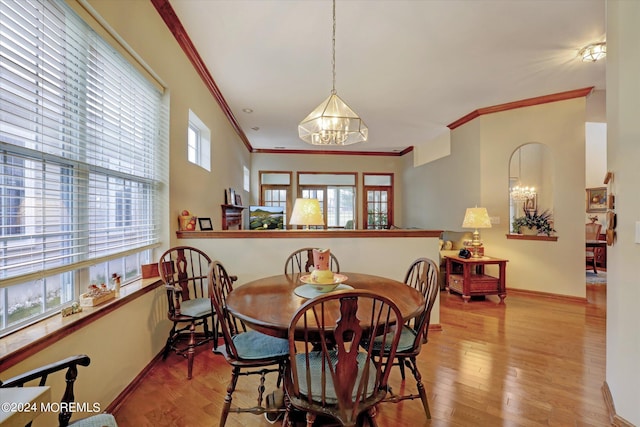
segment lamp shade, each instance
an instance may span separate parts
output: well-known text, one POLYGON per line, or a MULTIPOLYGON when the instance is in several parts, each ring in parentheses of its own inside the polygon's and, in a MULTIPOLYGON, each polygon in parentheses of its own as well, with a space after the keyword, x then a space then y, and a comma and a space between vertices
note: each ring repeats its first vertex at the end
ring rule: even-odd
POLYGON ((462 226, 464 228, 491 228, 491 223, 490 218, 486 209, 481 207, 477 207, 473 208, 467 208, 466 211, 462 226))
POLYGON ((317 199, 298 198, 295 202, 292 214, 289 223, 293 225, 302 225, 306 226, 313 225, 324 225, 323 217, 319 202, 317 199))

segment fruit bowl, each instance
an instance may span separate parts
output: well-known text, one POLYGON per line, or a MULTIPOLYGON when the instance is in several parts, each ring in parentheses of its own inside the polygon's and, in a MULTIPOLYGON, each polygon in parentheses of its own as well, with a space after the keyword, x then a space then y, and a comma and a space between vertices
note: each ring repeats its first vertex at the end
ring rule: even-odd
POLYGON ((348 277, 344 275, 338 274, 334 274, 333 281, 328 283, 318 283, 312 279, 311 275, 304 275, 300 277, 301 282, 312 286, 317 292, 324 293, 329 292, 335 289, 339 285, 348 279, 348 277))

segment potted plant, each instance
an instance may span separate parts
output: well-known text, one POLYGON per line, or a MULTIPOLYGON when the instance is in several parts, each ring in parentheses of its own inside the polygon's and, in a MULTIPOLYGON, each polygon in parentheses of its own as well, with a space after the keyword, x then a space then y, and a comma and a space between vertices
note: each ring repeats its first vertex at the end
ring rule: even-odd
POLYGON ((537 209, 531 210, 523 209, 524 215, 513 219, 512 224, 512 232, 520 234, 528 234, 532 235, 545 234, 549 236, 556 231, 552 226, 552 215, 549 210, 545 210, 539 214, 537 209))

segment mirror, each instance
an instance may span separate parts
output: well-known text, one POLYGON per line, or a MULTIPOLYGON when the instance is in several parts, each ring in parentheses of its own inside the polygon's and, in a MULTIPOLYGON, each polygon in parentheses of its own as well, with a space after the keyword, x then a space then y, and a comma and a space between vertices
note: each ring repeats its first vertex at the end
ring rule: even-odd
POLYGON ((519 147, 512 153, 510 161, 509 180, 510 232, 515 233, 511 226, 514 218, 523 216, 527 212, 531 213, 537 210, 539 214, 545 211, 553 212, 553 162, 551 151, 545 144, 537 143, 528 143, 519 147))

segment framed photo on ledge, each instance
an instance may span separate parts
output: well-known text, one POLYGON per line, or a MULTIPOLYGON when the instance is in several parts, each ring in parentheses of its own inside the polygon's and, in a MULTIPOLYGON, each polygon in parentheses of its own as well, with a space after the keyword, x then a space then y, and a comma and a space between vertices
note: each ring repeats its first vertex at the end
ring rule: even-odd
POLYGON ((199 226, 200 230, 203 231, 212 231, 213 229, 211 218, 198 218, 199 226))
POLYGON ((586 188, 586 211, 590 213, 593 212, 607 212, 607 187, 599 187, 597 188, 586 188))

